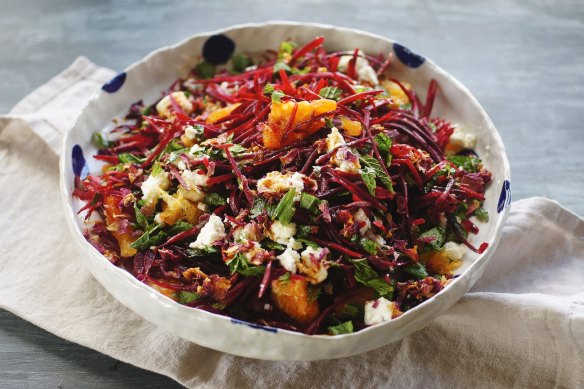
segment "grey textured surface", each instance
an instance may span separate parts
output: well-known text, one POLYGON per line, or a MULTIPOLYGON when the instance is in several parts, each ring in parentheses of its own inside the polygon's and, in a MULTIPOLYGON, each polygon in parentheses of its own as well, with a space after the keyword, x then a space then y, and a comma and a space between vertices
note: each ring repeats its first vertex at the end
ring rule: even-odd
MULTIPOLYGON (((303 0, 294 2, 236 1, 173 2, 169 1, 85 1, 63 0, 34 2, 1 0, 0 10, 0 112, 6 112, 24 96, 67 66, 79 55, 85 55, 96 63, 116 69, 122 69, 158 47, 176 42, 192 34, 238 23, 282 19, 328 23, 362 29, 390 37, 431 58, 465 84, 483 105, 497 126, 507 147, 512 169, 512 189, 514 199, 539 195, 555 199, 580 215, 584 215, 584 126, 581 121, 584 110, 584 4, 581 0, 565 1, 458 1, 452 0, 433 3, 429 1, 344 1, 332 2, 303 0)), ((55 337, 7 312, 0 311, 0 388, 172 387, 176 384, 170 379, 138 369, 55 337)))

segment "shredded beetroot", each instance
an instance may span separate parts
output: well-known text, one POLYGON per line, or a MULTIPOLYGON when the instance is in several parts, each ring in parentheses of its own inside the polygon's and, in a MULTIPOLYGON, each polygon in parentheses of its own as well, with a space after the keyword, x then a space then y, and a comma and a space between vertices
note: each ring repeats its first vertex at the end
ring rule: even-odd
POLYGON ((73 195, 85 202, 80 213, 88 219, 97 214, 102 220, 88 227, 83 236, 115 265, 128 270, 138 279, 183 305, 264 325, 312 334, 346 332, 348 320, 356 331, 366 326, 363 314, 367 300, 377 307, 379 295, 394 302, 398 314, 412 308, 441 290, 453 274, 435 272, 437 258, 446 258, 442 245, 447 239, 463 245, 480 254, 488 248, 486 242, 474 247, 469 236, 478 232, 484 212, 485 191, 492 177, 472 150, 464 150, 449 141, 455 127, 448 120, 431 115, 439 94, 439 84, 432 79, 423 102, 409 85, 393 78, 391 56, 362 54, 358 49, 327 53, 321 36, 298 48, 288 41, 277 51, 267 51, 263 61, 244 70, 222 66, 203 80, 200 67, 186 78, 177 80, 165 93, 170 103, 164 115, 141 101, 132 105, 124 122, 112 130, 111 142, 103 140, 95 159, 106 164, 102 170, 85 178, 76 177, 73 195), (379 86, 358 77, 366 63, 378 76, 379 86), (339 71, 339 61, 344 55, 349 63, 339 71))

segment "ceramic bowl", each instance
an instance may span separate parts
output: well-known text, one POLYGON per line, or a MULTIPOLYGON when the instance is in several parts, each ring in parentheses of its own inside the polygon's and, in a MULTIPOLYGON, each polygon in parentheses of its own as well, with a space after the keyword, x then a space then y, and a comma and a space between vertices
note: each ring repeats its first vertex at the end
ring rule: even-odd
POLYGON ((456 303, 481 276, 497 246, 510 201, 509 181, 510 171, 503 143, 493 124, 479 103, 463 85, 431 61, 386 38, 357 30, 324 25, 283 22, 240 25, 217 31, 196 35, 177 44, 157 50, 131 66, 103 86, 101 91, 89 102, 65 137, 60 163, 60 187, 67 220, 73 236, 81 251, 78 260, 86 265, 101 284, 120 302, 149 321, 187 340, 206 347, 241 356, 272 360, 314 360, 344 357, 365 352, 398 340, 421 328, 456 303), (229 51, 253 54, 278 47, 280 42, 289 38, 300 44, 311 41, 316 36, 324 36, 326 51, 361 49, 368 54, 389 53, 394 57, 390 70, 393 77, 410 82, 423 99, 430 79, 436 79, 440 86, 433 113, 460 125, 478 137, 476 150, 494 177, 486 192, 486 208, 491 216, 489 222, 482 224, 474 242, 489 242, 489 248, 481 255, 468 252, 456 279, 434 297, 390 322, 370 327, 355 333, 337 336, 316 335, 310 336, 290 331, 265 327, 180 305, 139 281, 127 272, 113 265, 87 242, 82 235, 84 221, 76 214, 82 204, 71 196, 76 175, 82 176, 101 168, 91 156, 97 151, 91 142, 91 133, 111 126, 112 118, 124 116, 132 102, 142 99, 149 105, 178 77, 183 76, 202 59, 204 45, 216 55, 229 51))

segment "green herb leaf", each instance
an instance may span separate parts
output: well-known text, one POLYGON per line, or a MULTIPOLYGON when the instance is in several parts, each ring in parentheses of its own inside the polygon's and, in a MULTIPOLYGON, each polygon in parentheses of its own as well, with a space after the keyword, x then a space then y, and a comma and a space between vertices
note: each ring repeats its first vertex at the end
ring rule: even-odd
POLYGON ((253 62, 250 57, 245 54, 241 53, 240 53, 233 55, 231 59, 232 67, 233 71, 239 73, 240 73, 244 72, 246 68, 253 65, 253 62))
POLYGON ((279 281, 285 282, 290 280, 291 274, 292 273, 287 272, 278 278, 279 281))
POLYGON ((320 246, 316 243, 306 238, 297 238, 296 241, 304 244, 309 247, 311 247, 314 249, 320 248, 318 247, 320 246))
POLYGON ((273 241, 269 239, 266 239, 261 242, 261 246, 267 248, 271 250, 285 250, 286 248, 287 247, 279 243, 273 241))
POLYGON ((296 45, 294 42, 288 41, 284 41, 280 43, 279 52, 279 58, 282 58, 283 54, 292 54, 296 45))
POLYGON ((156 176, 163 172, 161 165, 157 163, 155 163, 152 167, 151 175, 154 176, 156 176))
POLYGON ((145 250, 152 246, 154 246, 162 242, 168 235, 163 231, 158 231, 161 227, 161 225, 155 225, 150 228, 135 241, 130 246, 138 250, 145 250))
POLYGON ((211 206, 221 206, 225 204, 226 204, 226 200, 223 196, 218 193, 207 193, 204 200, 205 203, 211 206))
POLYGON ((300 238, 300 237, 304 238, 306 237, 313 232, 313 228, 312 226, 304 225, 298 225, 297 227, 297 231, 296 236, 300 238))
POLYGON ((200 63, 195 67, 195 70, 200 77, 204 79, 209 79, 213 77, 215 73, 215 66, 208 62, 204 61, 200 63))
POLYGON ((269 203, 263 198, 259 196, 254 199, 254 201, 253 205, 250 211, 250 218, 254 218, 258 216, 265 210, 271 218, 274 213, 274 205, 269 203))
POLYGON ((448 157, 448 160, 458 167, 463 169, 468 172, 475 173, 479 171, 479 168, 482 162, 478 157, 470 155, 468 156, 457 155, 455 156, 448 157))
POLYGON ((218 249, 212 246, 208 246, 203 249, 187 249, 187 253, 189 257, 195 257, 208 256, 209 254, 213 254, 218 252, 218 249))
POLYGON ((475 215, 479 221, 484 222, 488 222, 489 220, 489 215, 487 211, 483 208, 479 208, 473 213, 474 217, 475 215))
POLYGON ((320 286, 314 285, 310 285, 309 283, 308 288, 308 300, 309 302, 313 302, 317 300, 321 292, 321 290, 320 286))
POLYGON ((197 293, 185 291, 180 291, 178 298, 179 298, 179 303, 183 304, 187 304, 194 301, 199 300, 200 296, 197 293))
POLYGON ((265 271, 265 266, 250 266, 245 257, 242 253, 237 253, 233 259, 227 262, 227 264, 230 270, 231 274, 235 274, 237 272, 245 276, 257 276, 262 275, 265 271))
POLYGON ((94 145, 98 148, 105 148, 113 146, 113 142, 110 142, 104 139, 103 135, 99 132, 94 132, 92 136, 92 141, 94 145))
POLYGON ((387 297, 391 300, 393 293, 393 286, 384 281, 379 275, 368 263, 366 259, 361 259, 359 260, 350 260, 355 266, 355 271, 354 275, 357 282, 361 283, 361 284, 375 289, 377 293, 381 296, 387 297))
POLYGON ((428 277, 428 274, 425 265, 421 263, 417 263, 415 264, 411 264, 404 267, 404 270, 418 279, 422 279, 428 277))
POLYGON ((274 84, 268 83, 267 83, 264 88, 263 93, 265 95, 271 95, 274 91, 274 84))
POLYGON ((342 94, 342 90, 340 88, 336 87, 325 87, 320 90, 319 95, 324 98, 333 100, 338 101, 340 100, 342 94))
POLYGON ((328 327, 329 332, 333 335, 347 334, 350 333, 354 332, 353 325, 352 321, 348 321, 337 325, 328 327))
POLYGON ((285 95, 282 91, 276 90, 272 93, 271 97, 273 103, 281 103, 281 98, 285 96, 285 95))
POLYGON ((430 238, 428 237, 435 238, 426 244, 432 247, 435 251, 441 249, 445 242, 445 238, 446 238, 444 230, 440 227, 435 227, 431 229, 424 232, 420 234, 419 238, 430 238))
POLYGON ((381 156, 385 159, 387 166, 391 165, 392 158, 391 151, 392 143, 392 139, 383 133, 379 133, 374 137, 374 141, 376 142, 378 150, 381 156))
POLYGON ((118 158, 120 162, 125 164, 128 163, 134 163, 141 164, 144 160, 132 154, 128 153, 123 153, 118 155, 118 158))
POLYGON ((373 157, 366 155, 360 157, 360 161, 365 168, 372 168, 375 172, 376 176, 387 189, 392 193, 394 193, 393 184, 391 179, 384 171, 382 167, 377 160, 373 157))
POLYGON ((361 317, 362 318, 364 314, 364 309, 363 305, 353 304, 348 304, 343 307, 343 308, 339 314, 339 317, 346 318, 346 317, 357 318, 361 317))
POLYGON ((377 252, 377 243, 371 240, 365 238, 361 238, 360 240, 360 244, 363 248, 364 250, 373 255, 377 252))
POLYGON ((281 62, 276 62, 273 67, 273 73, 276 75, 280 73, 278 72, 282 69, 286 72, 290 73, 291 71, 291 69, 289 65, 284 62, 279 61, 281 62))
POLYGON ((308 210, 312 213, 315 214, 319 212, 318 206, 321 202, 321 200, 314 196, 304 192, 301 194, 300 201, 300 207, 308 210))
POLYGON ((135 218, 136 216, 136 222, 138 225, 142 230, 146 230, 148 226, 148 221, 147 219, 140 210, 136 204, 134 204, 135 218))
POLYGON ((374 169, 370 167, 365 167, 361 169, 360 170, 361 177, 366 186, 368 191, 371 195, 375 196, 376 180, 376 173, 374 169))
POLYGON ((294 203, 294 197, 296 193, 296 189, 292 187, 284 196, 280 201, 277 206, 272 216, 272 220, 277 219, 284 225, 289 224, 293 217, 296 210, 294 203))
POLYGON ((190 223, 183 221, 178 220, 174 225, 173 225, 169 228, 168 233, 171 236, 173 236, 190 229, 193 227, 190 223))

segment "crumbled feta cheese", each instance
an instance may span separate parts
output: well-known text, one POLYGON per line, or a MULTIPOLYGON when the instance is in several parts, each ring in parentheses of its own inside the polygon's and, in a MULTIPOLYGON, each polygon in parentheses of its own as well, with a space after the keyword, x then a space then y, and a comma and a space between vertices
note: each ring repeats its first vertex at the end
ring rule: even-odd
POLYGON ((203 170, 199 169, 194 172, 187 170, 181 171, 181 175, 186 184, 191 188, 196 187, 202 187, 206 186, 208 176, 203 170))
POLYGON ((359 208, 357 212, 355 212, 354 217, 354 221, 357 223, 362 224, 363 222, 363 226, 359 229, 360 234, 363 235, 371 228, 371 223, 369 219, 363 209, 359 208))
POLYGON ((296 251, 290 248, 286 248, 286 250, 281 254, 277 256, 277 258, 282 266, 288 271, 292 273, 292 274, 296 273, 296 263, 300 261, 300 254, 296 251))
POLYGON ((167 172, 161 172, 156 175, 151 175, 142 183, 141 188, 143 195, 143 199, 148 203, 152 203, 158 200, 161 196, 163 191, 167 190, 170 184, 167 172))
POLYGON ((209 206, 207 204, 200 202, 197 204, 197 208, 202 211, 205 212, 207 212, 209 210, 209 206))
POLYGON ((172 109, 172 105, 171 96, 172 96, 185 113, 188 114, 192 113, 193 109, 192 104, 184 92, 180 91, 178 92, 174 92, 166 96, 160 100, 156 106, 156 110, 161 117, 170 119, 174 119, 175 115, 172 109))
POLYGON ((221 219, 217 216, 213 214, 206 223, 201 230, 196 240, 189 245, 190 248, 199 249, 203 249, 212 245, 212 243, 218 240, 224 239, 226 235, 224 225, 221 219))
POLYGON ((234 241, 239 242, 244 242, 248 240, 257 241, 261 241, 262 237, 259 230, 258 232, 258 227, 252 223, 249 223, 242 227, 238 227, 234 230, 233 235, 234 241))
POLYGON ((273 171, 268 173, 265 177, 261 178, 257 183, 258 192, 267 195, 283 195, 292 188, 295 188, 296 192, 294 199, 295 201, 299 201, 302 191, 306 189, 314 190, 317 186, 316 181, 307 177, 306 175, 296 172, 292 173, 290 172, 283 174, 278 171, 273 171))
POLYGON ((195 127, 190 125, 184 128, 185 132, 184 134, 187 139, 192 140, 196 140, 198 136, 202 135, 203 133, 203 128, 200 126, 195 127))
MULTIPOLYGON (((364 81, 369 83, 372 85, 378 85, 379 83, 377 75, 374 69, 370 65, 367 59, 364 58, 364 54, 360 49, 357 56, 355 63, 355 68, 359 81, 364 81)), ((340 57, 338 65, 338 70, 342 72, 346 72, 348 70, 349 64, 353 57, 353 52, 349 53, 340 57)))
POLYGON ((204 152, 204 148, 199 145, 200 144, 195 144, 190 148, 189 153, 190 154, 194 156, 198 154, 202 154, 204 152))
POLYGON ((328 254, 328 249, 319 247, 315 249, 309 246, 300 254, 302 261, 297 264, 299 270, 302 274, 306 275, 309 282, 313 284, 317 284, 322 282, 328 277, 327 265, 323 262, 326 258, 328 254))
POLYGON ((380 297, 379 299, 371 301, 366 302, 364 312, 364 321, 366 325, 375 325, 392 320, 393 308, 394 303, 384 298, 385 297, 380 297))
POLYGON ((177 168, 182 171, 186 169, 186 165, 183 160, 179 159, 178 158, 178 162, 176 164, 177 168))
POLYGON ((342 135, 336 127, 332 127, 330 134, 327 136, 326 140, 327 152, 329 152, 336 148, 337 146, 341 146, 345 144, 347 144, 346 143, 342 135))
POLYGON ((467 247, 463 244, 458 244, 454 242, 450 241, 444 245, 443 250, 449 259, 456 261, 461 260, 465 254, 467 250, 467 247))
POLYGON ((337 150, 331 158, 331 162, 337 166, 341 171, 351 173, 358 173, 361 166, 357 157, 348 147, 343 147, 346 143, 342 135, 336 127, 333 127, 330 134, 326 137, 327 153, 337 148, 337 150))
POLYGON ((164 222, 161 217, 161 214, 159 213, 157 213, 154 218, 154 221, 155 223, 160 225, 164 224, 164 222))
POLYGON ((473 149, 476 145, 476 139, 477 141, 476 135, 464 132, 462 129, 457 126, 454 129, 454 130, 449 139, 450 143, 454 145, 462 147, 466 149, 473 149))
POLYGON ((290 243, 297 231, 295 223, 290 223, 286 225, 282 224, 278 219, 271 224, 269 229, 267 232, 268 237, 274 241, 281 244, 287 245, 290 243))

